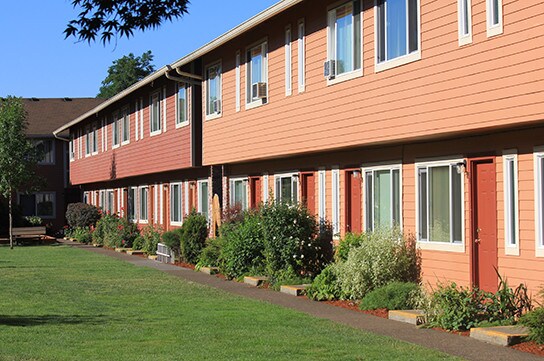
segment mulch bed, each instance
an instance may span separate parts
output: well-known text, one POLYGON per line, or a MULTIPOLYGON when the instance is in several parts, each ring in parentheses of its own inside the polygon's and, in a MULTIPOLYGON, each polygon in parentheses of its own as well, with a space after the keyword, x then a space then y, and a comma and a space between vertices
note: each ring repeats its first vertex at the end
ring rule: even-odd
POLYGON ((431 329, 435 330, 448 333, 454 334, 466 337, 470 337, 470 331, 462 331, 448 330, 438 327, 434 327, 431 329))
POLYGON ((356 302, 347 300, 335 300, 333 301, 323 301, 330 305, 347 309, 354 311, 363 313, 387 319, 388 317, 388 309, 365 310, 361 310, 356 302))
POLYGON ((521 351, 534 354, 540 356, 544 356, 544 345, 540 345, 535 343, 536 342, 529 341, 528 342, 524 342, 511 346, 511 348, 521 351))
POLYGON ((195 269, 195 265, 190 264, 182 262, 175 262, 174 265, 177 266, 190 269, 193 270, 195 269))

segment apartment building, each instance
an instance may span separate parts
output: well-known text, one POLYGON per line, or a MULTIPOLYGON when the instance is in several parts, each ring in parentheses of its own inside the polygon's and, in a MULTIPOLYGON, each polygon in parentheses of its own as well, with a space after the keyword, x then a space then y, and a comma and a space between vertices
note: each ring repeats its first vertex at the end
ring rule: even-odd
POLYGON ((305 203, 320 218, 331 222, 338 239, 349 233, 397 225, 415 238, 422 252, 424 280, 432 284, 445 279, 494 291, 498 282, 496 270, 513 284, 525 281, 533 292, 540 287, 544 273, 544 111, 540 103, 544 90, 544 43, 539 39, 544 27, 544 3, 534 0, 460 0, 440 1, 422 0, 332 1, 283 0, 199 49, 164 68, 58 130, 70 129, 73 139, 72 181, 84 187, 87 201, 113 211, 128 204, 129 215, 137 221, 179 225, 190 208, 209 214, 213 194, 220 197, 222 208, 238 204, 247 209, 270 199, 305 203), (178 127, 180 113, 188 114, 187 125, 178 127), (86 143, 98 145, 87 154, 86 143))

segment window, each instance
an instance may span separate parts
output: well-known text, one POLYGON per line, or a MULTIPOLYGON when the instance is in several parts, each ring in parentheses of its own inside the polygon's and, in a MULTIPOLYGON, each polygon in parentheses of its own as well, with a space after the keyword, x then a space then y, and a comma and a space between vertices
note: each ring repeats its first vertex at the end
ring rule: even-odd
POLYGON ((472 42, 472 31, 471 8, 471 0, 458 0, 458 21, 459 27, 458 32, 459 30, 459 45, 464 45, 472 42))
POLYGON ((154 93, 150 97, 150 129, 151 135, 157 134, 161 132, 161 92, 159 91, 154 93))
POLYGON ((535 186, 535 210, 536 248, 536 256, 540 257, 544 257, 544 149, 540 148, 534 156, 535 186))
POLYGON ((320 222, 324 222, 326 219, 326 171, 324 170, 319 170, 318 177, 318 188, 319 192, 318 199, 318 213, 320 222))
MULTIPOLYGON (((463 181, 462 174, 458 172, 457 162, 440 162, 421 164, 417 164, 416 168, 417 174, 417 215, 418 219, 417 226, 417 241, 430 243, 461 245, 463 241, 463 181)), ((461 251, 460 247, 451 249, 461 251)))
POLYGON ((339 169, 332 169, 332 191, 331 195, 332 201, 332 218, 333 236, 338 237, 340 233, 340 178, 339 169))
POLYGON ((78 159, 81 159, 82 157, 82 153, 83 151, 82 146, 83 134, 83 130, 80 129, 78 133, 78 159))
POLYGON ((210 66, 206 69, 206 115, 208 116, 217 115, 221 113, 221 67, 219 63, 214 65, 210 66))
POLYGON ((487 35, 488 37, 496 35, 502 34, 503 30, 502 19, 502 0, 486 0, 487 27, 487 35))
POLYGON ((173 224, 181 224, 182 220, 182 183, 172 183, 170 186, 170 222, 173 224))
POLYGON ((370 231, 382 228, 389 228, 393 226, 400 226, 401 222, 401 208, 400 165, 393 167, 385 167, 367 168, 364 172, 364 188, 365 194, 364 198, 365 220, 365 230, 370 231))
POLYGON ((120 136, 119 132, 120 124, 122 118, 122 114, 121 112, 117 112, 113 119, 112 124, 112 148, 118 147, 120 144, 120 136))
POLYGON ((107 118, 104 118, 103 117, 101 127, 102 125, 102 148, 103 152, 107 151, 107 125, 108 121, 107 118))
POLYGON ((19 204, 21 208, 23 216, 37 216, 46 219, 50 219, 55 218, 55 210, 56 206, 55 197, 55 192, 40 192, 42 193, 22 194, 19 195, 19 204))
POLYGON ((292 43, 291 45, 292 39, 291 28, 292 27, 288 26, 285 31, 285 43, 284 47, 285 53, 285 92, 286 96, 292 95, 292 43))
POLYGON ((385 66, 380 67, 379 64, 391 61, 412 54, 418 55, 416 57, 408 57, 402 61, 392 63, 389 67, 403 64, 407 62, 419 59, 419 0, 377 0, 376 6, 377 62, 377 71, 389 68, 385 66))
POLYGON ((98 153, 98 132, 96 124, 93 124, 91 134, 91 151, 93 155, 98 153))
POLYGON ((328 16, 328 62, 326 66, 329 70, 328 79, 361 69, 361 59, 362 55, 361 46, 361 4, 360 0, 351 1, 329 11, 328 16))
POLYGON ((122 114, 122 124, 121 122, 122 129, 122 144, 128 144, 130 141, 130 118, 129 111, 128 107, 123 109, 122 114))
POLYGON ((114 191, 112 190, 108 190, 104 193, 106 194, 106 198, 105 201, 106 201, 104 210, 109 213, 112 214, 114 213, 115 205, 114 191))
POLYGON ((83 203, 88 204, 89 204, 89 192, 84 192, 83 195, 83 203))
POLYGON ((269 176, 266 172, 264 175, 263 173, 263 202, 266 203, 268 202, 269 198, 269 190, 270 192, 269 183, 269 176))
POLYGON ((298 173, 288 173, 290 174, 275 175, 275 192, 276 202, 281 203, 290 203, 294 204, 298 202, 298 173))
POLYGON ((85 137, 85 155, 87 156, 91 155, 91 148, 93 140, 92 141, 93 134, 90 128, 87 128, 86 134, 85 137))
POLYGON ((236 56, 235 63, 236 61, 235 77, 236 85, 235 83, 235 87, 236 95, 235 93, 236 100, 235 98, 236 104, 236 112, 239 112, 241 107, 241 67, 241 56, 240 51, 236 51, 236 56))
POLYGON ((176 102, 176 126, 180 126, 184 125, 188 123, 188 90, 187 85, 182 83, 178 83, 177 87, 176 102))
POLYGON ((42 139, 40 140, 33 140, 33 144, 37 149, 41 156, 40 161, 39 159, 38 164, 43 165, 55 165, 55 156, 54 141, 51 139, 42 139))
POLYGON ((298 27, 298 49, 297 53, 298 57, 298 73, 297 71, 298 79, 298 93, 305 91, 305 26, 303 20, 299 20, 298 27))
POLYGON ((74 141, 74 137, 73 134, 70 134, 69 149, 69 160, 72 161, 75 159, 74 141))
POLYGON ((127 202, 128 202, 127 207, 127 214, 128 218, 130 221, 134 221, 137 217, 136 208, 137 188, 135 187, 129 187, 128 189, 127 202))
POLYGON ((258 104, 262 104, 266 103, 268 91, 267 86, 267 42, 263 43, 251 48, 247 52, 247 63, 246 67, 247 71, 247 88, 246 92, 247 96, 246 103, 258 102, 258 104))
POLYGON ((511 255, 519 255, 519 241, 518 243, 519 233, 518 205, 517 154, 513 151, 505 151, 503 155, 503 171, 504 193, 504 223, 505 245, 505 253, 511 255))
POLYGON ((143 223, 147 223, 148 219, 148 188, 147 186, 143 186, 139 188, 139 221, 143 223))
POLYGON ((248 206, 248 191, 247 186, 248 182, 246 178, 240 178, 236 179, 231 179, 230 182, 230 203, 229 201, 231 207, 239 207, 243 210, 246 210, 248 206))
POLYGON ((198 195, 197 193, 198 201, 198 207, 197 211, 203 215, 208 219, 209 219, 208 205, 209 200, 208 197, 209 197, 208 192, 208 181, 206 180, 201 180, 199 181, 198 182, 198 195))

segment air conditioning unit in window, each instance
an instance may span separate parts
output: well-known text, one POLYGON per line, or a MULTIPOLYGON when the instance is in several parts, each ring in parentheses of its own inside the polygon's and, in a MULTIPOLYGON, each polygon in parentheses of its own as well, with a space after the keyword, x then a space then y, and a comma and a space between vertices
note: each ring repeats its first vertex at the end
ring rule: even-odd
POLYGON ((329 60, 324 62, 324 77, 328 79, 329 80, 334 79, 336 74, 336 61, 334 60, 329 60))
POLYGON ((221 112, 221 100, 213 100, 211 103, 210 110, 210 114, 220 114, 221 112))
POLYGON ((263 82, 260 82, 252 84, 252 99, 263 99, 267 97, 267 83, 263 82))

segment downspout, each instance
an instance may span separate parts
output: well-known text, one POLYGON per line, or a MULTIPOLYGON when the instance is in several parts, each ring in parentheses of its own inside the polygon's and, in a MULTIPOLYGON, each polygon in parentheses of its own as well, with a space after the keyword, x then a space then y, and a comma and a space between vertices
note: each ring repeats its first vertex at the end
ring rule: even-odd
POLYGON ((70 139, 68 138, 64 138, 59 136, 55 133, 53 132, 54 137, 59 140, 67 142, 70 142, 70 139))
POLYGON ((173 70, 171 66, 167 64, 167 70, 165 71, 165 75, 167 79, 179 82, 192 84, 193 85, 201 85, 202 79, 202 78, 196 75, 191 74, 179 71, 176 67, 176 71, 179 75, 183 76, 181 77, 173 76, 168 73, 172 70, 173 70))

